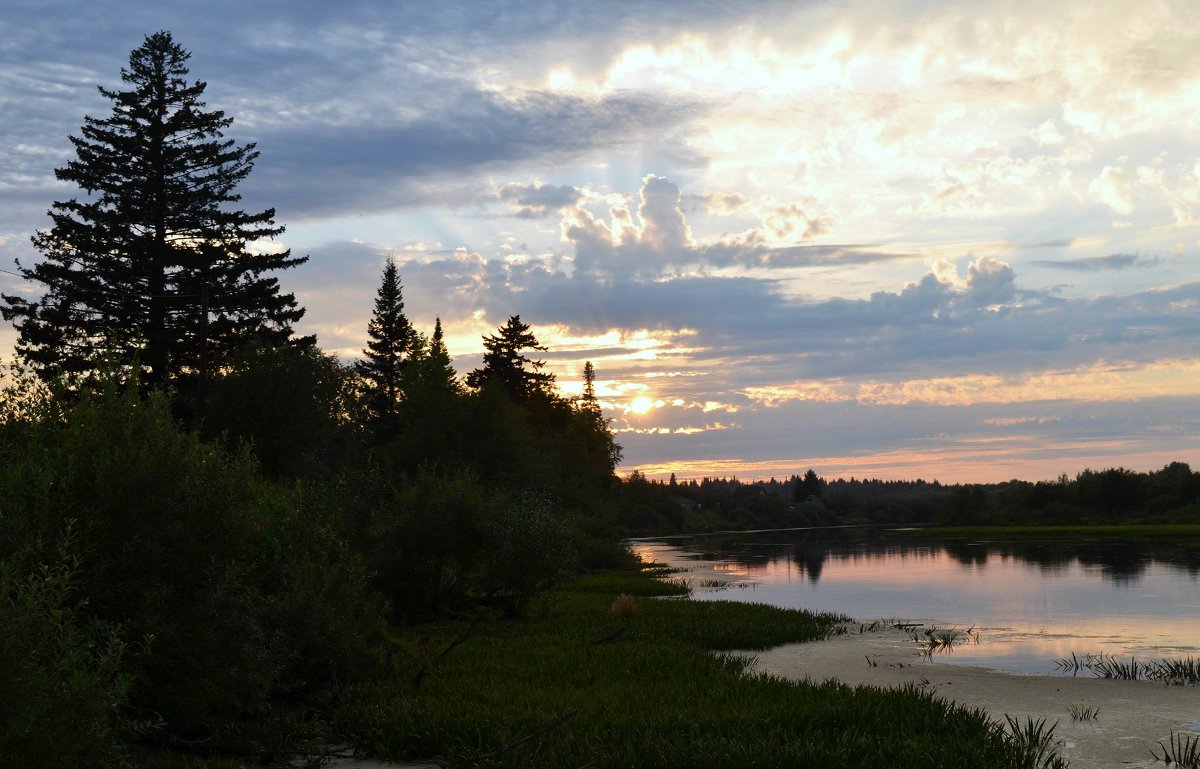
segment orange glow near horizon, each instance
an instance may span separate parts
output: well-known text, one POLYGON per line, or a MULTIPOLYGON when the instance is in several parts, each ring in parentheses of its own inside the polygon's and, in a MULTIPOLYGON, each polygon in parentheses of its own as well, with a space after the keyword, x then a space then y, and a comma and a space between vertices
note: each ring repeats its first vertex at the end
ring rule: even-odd
POLYGON ((960 405, 1025 403, 1053 400, 1096 401, 1133 400, 1151 397, 1200 395, 1200 358, 1155 361, 1141 366, 1100 363, 1070 371, 1032 372, 1008 377, 986 374, 974 374, 888 382, 832 380, 799 381, 788 384, 745 388, 745 396, 769 407, 796 400, 836 403, 853 401, 876 405, 902 405, 916 403, 951 406, 960 405))
POLYGON ((892 480, 935 480, 945 483, 993 483, 1016 479, 1032 481, 1053 480, 1063 473, 1072 476, 1087 468, 1096 470, 1119 466, 1143 472, 1157 470, 1174 461, 1200 463, 1200 440, 1188 452, 1155 450, 1118 442, 1045 445, 1030 446, 1024 443, 1003 447, 990 442, 962 445, 931 451, 898 451, 858 456, 822 456, 753 461, 731 458, 707 460, 685 460, 622 466, 617 472, 624 475, 636 471, 651 479, 664 480, 674 474, 679 481, 705 478, 736 478, 748 482, 801 475, 810 467, 826 480, 850 478, 892 480), (1052 458, 1036 456, 1035 452, 1048 450, 1056 452, 1052 458))

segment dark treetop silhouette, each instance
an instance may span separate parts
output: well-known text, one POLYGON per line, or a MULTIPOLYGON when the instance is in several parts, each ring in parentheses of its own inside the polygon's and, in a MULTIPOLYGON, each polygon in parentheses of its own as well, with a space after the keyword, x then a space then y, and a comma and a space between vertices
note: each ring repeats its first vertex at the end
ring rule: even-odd
POLYGON ((54 225, 31 238, 44 259, 31 267, 17 265, 24 278, 43 285, 45 293, 37 302, 5 294, 0 312, 18 328, 17 352, 46 380, 63 374, 71 384, 85 381, 102 365, 141 363, 152 386, 197 375, 206 349, 212 361, 249 342, 273 346, 293 340, 291 326, 305 314, 291 293, 280 293, 277 279, 268 273, 305 262, 284 251, 251 247, 253 243, 278 236, 284 228, 274 224, 274 208, 252 214, 228 208, 241 199, 234 189, 250 172, 259 152, 222 136, 233 121, 221 111, 204 109, 205 82, 187 82, 189 54, 164 31, 148 36, 130 55, 128 68, 120 72, 128 90, 99 90, 114 106, 105 118, 86 117, 79 137, 70 137, 77 157, 55 171, 58 179, 76 184, 87 197, 54 202, 49 213, 54 225))

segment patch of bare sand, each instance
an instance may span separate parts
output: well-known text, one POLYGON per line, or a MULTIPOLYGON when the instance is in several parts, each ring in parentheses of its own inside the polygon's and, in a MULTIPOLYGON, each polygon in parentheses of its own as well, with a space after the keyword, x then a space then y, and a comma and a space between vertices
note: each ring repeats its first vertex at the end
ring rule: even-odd
POLYGON ((907 684, 923 685, 946 699, 986 710, 1001 722, 1006 714, 1024 721, 1026 717, 1059 723, 1055 731, 1058 754, 1069 760, 1073 769, 1106 769, 1110 767, 1164 767, 1151 756, 1151 746, 1159 750, 1158 740, 1167 741, 1172 731, 1189 735, 1200 733, 1200 686, 1167 686, 1153 682, 1106 680, 1088 676, 1070 677, 1016 675, 979 667, 926 661, 906 631, 890 628, 859 634, 857 625, 847 634, 824 641, 788 645, 761 652, 742 652, 757 659, 753 669, 797 680, 809 679, 818 683, 833 678, 848 684, 898 687, 907 684), (1100 709, 1095 721, 1074 721, 1068 709, 1073 705, 1100 709))

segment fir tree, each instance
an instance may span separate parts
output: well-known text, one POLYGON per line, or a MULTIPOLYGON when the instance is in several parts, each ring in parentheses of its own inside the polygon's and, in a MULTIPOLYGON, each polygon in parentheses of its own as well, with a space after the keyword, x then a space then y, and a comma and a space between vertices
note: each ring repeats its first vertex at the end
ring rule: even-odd
POLYGON ((435 327, 426 352, 420 365, 422 385, 428 390, 456 395, 462 393, 462 385, 453 366, 449 353, 444 341, 444 333, 439 316, 435 321, 435 327))
POLYGON ((49 214, 54 225, 31 238, 43 259, 29 268, 17 263, 23 277, 45 288, 40 300, 4 295, 0 312, 20 331, 16 351, 46 380, 65 375, 73 384, 89 378, 100 365, 141 363, 152 386, 197 375, 205 355, 214 368, 227 353, 250 342, 272 347, 289 341, 311 345, 313 338, 292 340, 292 325, 304 315, 293 295, 280 293, 277 279, 269 273, 301 264, 307 259, 252 245, 278 236, 284 229, 274 223, 274 208, 251 214, 230 207, 241 199, 234 188, 249 175, 258 154, 254 144, 239 145, 222 134, 233 122, 222 111, 204 109, 205 82, 187 82, 189 53, 174 42, 167 31, 148 36, 120 73, 127 90, 98 89, 114 106, 106 118, 86 117, 79 137, 71 136, 76 157, 55 172, 58 179, 77 185, 87 196, 53 203, 49 214))
POLYGON ((599 412, 599 407, 595 393, 595 372, 594 367, 591 361, 586 361, 584 369, 584 389, 581 397, 582 407, 588 410, 599 412))
POLYGON ((540 345, 528 324, 521 322, 519 315, 514 315, 500 328, 495 336, 484 336, 484 366, 469 373, 466 384, 479 390, 492 383, 500 385, 514 402, 526 402, 537 396, 550 395, 554 381, 554 375, 543 371, 544 361, 531 359, 523 354, 523 350, 546 351, 545 347, 540 345))
POLYGON ((406 365, 418 338, 404 313, 404 305, 399 274, 394 259, 389 257, 383 271, 382 279, 376 298, 372 317, 368 324, 369 341, 363 352, 364 358, 355 366, 365 381, 367 390, 367 407, 372 421, 394 426, 397 405, 402 394, 402 379, 406 365))

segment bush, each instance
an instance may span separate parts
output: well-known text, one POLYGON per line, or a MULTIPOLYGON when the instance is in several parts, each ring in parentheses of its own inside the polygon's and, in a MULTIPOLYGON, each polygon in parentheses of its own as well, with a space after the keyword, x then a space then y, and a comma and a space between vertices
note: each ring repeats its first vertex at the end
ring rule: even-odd
POLYGON ((129 691, 135 712, 159 716, 177 736, 210 734, 228 720, 264 713, 271 698, 280 693, 311 693, 338 680, 341 669, 368 664, 372 615, 378 621, 361 561, 347 551, 334 525, 305 509, 303 493, 265 481, 248 451, 230 452, 180 430, 173 422, 165 396, 153 395, 146 401, 109 391, 59 412, 55 403, 23 421, 10 420, 3 434, 8 461, 0 471, 0 499, 9 500, 0 532, 0 555, 31 546, 30 562, 50 562, 37 546, 74 518, 89 567, 75 579, 83 620, 121 625, 124 639, 148 647, 129 691))
POLYGON ((379 588, 391 603, 395 614, 400 618, 430 615, 460 604, 474 584, 484 562, 488 525, 505 498, 488 493, 474 472, 459 468, 448 469, 425 467, 400 492, 391 509, 383 512, 373 557, 379 588))
POLYGON ((84 619, 74 596, 80 562, 76 535, 69 524, 60 540, 55 560, 49 565, 33 565, 27 552, 13 553, 0 560, 0 753, 7 765, 29 767, 102 767, 118 765, 124 757, 118 736, 130 681, 125 663, 126 649, 114 626, 84 619))
POLYGON ((516 502, 507 506, 489 529, 488 573, 496 590, 504 596, 507 612, 518 615, 536 594, 556 585, 574 569, 576 559, 571 529, 565 517, 545 492, 527 492, 516 502))

